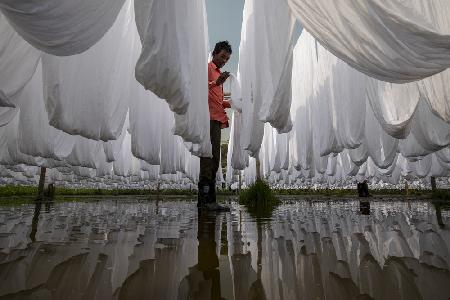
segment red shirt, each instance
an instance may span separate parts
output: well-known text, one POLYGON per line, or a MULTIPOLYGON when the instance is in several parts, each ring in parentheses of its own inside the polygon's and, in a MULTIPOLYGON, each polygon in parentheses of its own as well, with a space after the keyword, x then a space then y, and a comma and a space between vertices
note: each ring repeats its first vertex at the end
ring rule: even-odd
POLYGON ((220 69, 211 61, 208 65, 208 89, 209 87, 208 101, 210 116, 210 120, 215 120, 221 122, 221 128, 225 128, 229 126, 228 122, 228 118, 225 112, 225 108, 230 108, 230 104, 228 101, 224 101, 223 85, 216 85, 215 82, 221 73, 220 69))

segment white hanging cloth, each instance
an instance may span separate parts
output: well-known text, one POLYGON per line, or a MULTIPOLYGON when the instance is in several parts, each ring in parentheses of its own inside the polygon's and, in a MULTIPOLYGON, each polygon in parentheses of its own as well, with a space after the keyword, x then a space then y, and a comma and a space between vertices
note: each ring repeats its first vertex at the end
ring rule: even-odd
POLYGON ((303 0, 286 0, 293 13, 307 30, 328 50, 351 66, 364 73, 379 80, 398 83, 416 81, 443 71, 450 66, 450 28, 435 25, 433 19, 445 20, 450 13, 450 3, 445 0, 423 0, 413 1, 391 0, 334 1, 322 0, 315 1, 303 0))
POLYGON ((81 54, 67 57, 59 57, 47 54, 43 54, 44 86, 46 105, 51 125, 71 134, 81 135, 90 139, 107 141, 117 139, 122 130, 128 108, 128 102, 131 94, 130 89, 133 79, 133 68, 135 61, 134 51, 135 44, 139 43, 138 36, 133 19, 132 1, 127 1, 114 24, 104 37, 90 49, 81 54))
POLYGON ((60 160, 68 155, 72 150, 75 141, 75 137, 68 134, 49 125, 49 122, 46 111, 43 97, 42 66, 39 64, 33 77, 21 91, 14 96, 14 101, 20 109, 19 118, 19 123, 17 135, 20 152, 35 157, 50 158, 60 160))
POLYGON ((378 121, 386 133, 396 138, 402 139, 408 137, 412 117, 417 107, 420 97, 417 83, 393 84, 367 78, 366 83, 367 98, 378 121))
POLYGON ((24 1, 6 0, 1 0, 0 5, 1 12, 6 16, 13 27, 25 40, 36 48, 48 53, 60 56, 66 56, 81 53, 95 44, 110 28, 114 22, 125 0, 44 0, 34 1, 28 0, 24 1))
MULTIPOLYGON (((254 47, 258 55, 240 57, 240 59, 250 59, 255 65, 255 79, 253 88, 255 92, 254 97, 260 98, 261 106, 258 115, 260 120, 264 122, 268 122, 280 132, 287 132, 291 130, 292 126, 292 122, 290 118, 289 110, 291 102, 291 86, 292 64, 294 40, 293 35, 295 19, 291 13, 289 8, 285 3, 269 0, 259 0, 254 3, 254 12, 252 18, 257 30, 253 31, 254 47)), ((242 85, 248 84, 246 78, 242 77, 242 85)))
POLYGON ((40 58, 41 52, 30 45, 12 28, 6 18, 0 11, 0 70, 2 70, 0 73, 0 106, 13 107, 17 106, 10 98, 21 90, 33 76, 37 65, 40 58))
POLYGON ((239 49, 239 54, 238 77, 241 82, 242 108, 242 120, 241 143, 244 149, 248 151, 249 155, 255 157, 260 149, 264 133, 264 123, 259 120, 259 112, 262 102, 262 98, 257 96, 257 91, 255 63, 256 44, 255 37, 255 33, 257 29, 257 25, 255 19, 255 8, 256 4, 255 0, 248 0, 244 4, 242 30, 241 31, 241 41, 239 49))
POLYGON ((135 74, 137 79, 145 88, 150 90, 159 97, 166 100, 170 108, 175 114, 175 123, 174 134, 181 136, 185 141, 198 145, 192 148, 196 155, 205 156, 211 156, 211 148, 209 138, 209 118, 207 100, 207 44, 206 13, 204 0, 197 0, 189 2, 182 2, 174 0, 135 0, 136 23, 142 44, 142 52, 136 64, 135 74))

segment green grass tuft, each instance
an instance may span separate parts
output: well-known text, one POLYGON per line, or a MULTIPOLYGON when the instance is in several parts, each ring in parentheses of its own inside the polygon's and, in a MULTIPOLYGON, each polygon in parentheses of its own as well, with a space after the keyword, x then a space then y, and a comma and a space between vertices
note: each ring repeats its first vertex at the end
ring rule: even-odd
POLYGON ((270 218, 274 209, 280 204, 280 200, 278 200, 275 196, 267 183, 261 180, 257 180, 256 182, 251 185, 246 189, 242 190, 239 196, 239 200, 240 204, 245 205, 248 211, 253 217, 260 218, 270 218))
MULTIPOLYGON (((101 195, 113 196, 126 195, 156 195, 159 193, 155 190, 147 189, 105 189, 83 188, 70 188, 55 186, 55 195, 68 196, 78 196, 101 195)), ((0 186, 0 197, 23 196, 37 196, 38 192, 37 186, 13 185, 7 185, 3 186, 0 186)), ((195 190, 169 189, 161 189, 159 195, 182 195, 191 196, 196 195, 197 191, 195 190)))

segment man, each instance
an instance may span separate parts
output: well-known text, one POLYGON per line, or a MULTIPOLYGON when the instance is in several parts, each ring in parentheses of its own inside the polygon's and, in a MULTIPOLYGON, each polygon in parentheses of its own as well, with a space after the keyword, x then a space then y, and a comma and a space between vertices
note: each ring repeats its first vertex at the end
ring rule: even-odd
POLYGON ((216 201, 216 183, 215 179, 220 163, 220 151, 221 129, 229 127, 228 118, 225 112, 225 108, 230 108, 230 103, 224 100, 223 84, 230 75, 229 72, 221 72, 220 70, 228 61, 232 53, 232 49, 228 41, 217 42, 212 53, 212 60, 208 65, 208 86, 209 92, 208 97, 208 101, 210 116, 210 135, 212 147, 212 158, 204 157, 200 157, 200 172, 198 188, 198 207, 209 210, 222 211, 228 211, 229 208, 218 205, 216 201))

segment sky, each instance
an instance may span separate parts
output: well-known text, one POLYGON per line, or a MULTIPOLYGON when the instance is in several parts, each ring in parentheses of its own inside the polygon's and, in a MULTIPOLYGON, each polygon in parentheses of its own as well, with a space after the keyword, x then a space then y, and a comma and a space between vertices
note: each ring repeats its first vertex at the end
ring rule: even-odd
MULTIPOLYGON (((208 27, 210 50, 211 52, 218 41, 227 40, 229 41, 232 47, 233 53, 228 63, 221 69, 224 71, 229 71, 235 75, 237 72, 239 57, 239 48, 241 33, 242 19, 244 4, 244 0, 206 0, 206 4, 208 27)), ((222 130, 222 143, 228 141, 229 137, 229 128, 222 130)), ((224 88, 226 91, 230 89, 225 82, 224 88)), ((227 109, 227 114, 231 119, 231 111, 227 109)))
MULTIPOLYGON (((208 28, 210 50, 211 52, 218 41, 227 40, 229 41, 233 49, 233 53, 228 63, 222 69, 222 71, 229 71, 234 74, 237 73, 239 58, 239 49, 241 33, 242 21, 244 4, 244 0, 206 0, 206 5, 208 28)), ((229 128, 222 131, 222 142, 228 141, 229 137, 229 128)), ((298 38, 301 32, 301 26, 297 24, 294 33, 295 38, 298 38)), ((229 91, 229 86, 225 82, 224 87, 224 91, 229 91)), ((227 109, 228 116, 231 117, 231 111, 227 109)))
POLYGON ((233 53, 228 64, 222 69, 225 71, 229 71, 236 74, 239 60, 239 48, 241 32, 243 10, 244 6, 244 0, 206 0, 206 9, 207 11, 210 51, 213 51, 214 46, 218 41, 227 40, 229 41, 233 49, 233 53))

